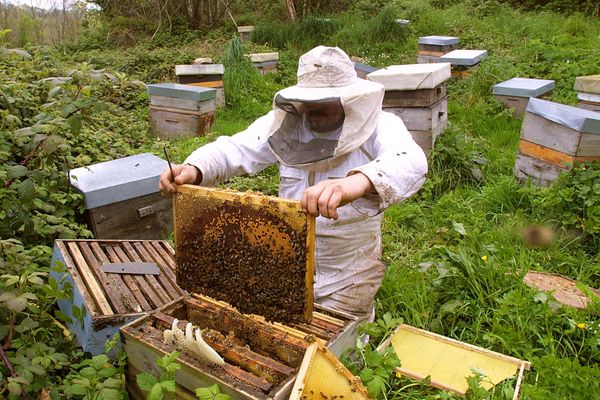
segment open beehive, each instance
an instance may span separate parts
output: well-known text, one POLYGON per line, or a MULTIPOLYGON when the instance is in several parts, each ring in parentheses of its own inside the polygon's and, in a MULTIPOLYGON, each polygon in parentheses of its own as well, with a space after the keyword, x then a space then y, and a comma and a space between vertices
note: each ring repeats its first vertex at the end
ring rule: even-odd
POLYGON ((314 220, 301 210, 298 202, 257 195, 183 185, 174 200, 177 282, 192 294, 122 328, 122 333, 128 358, 129 391, 133 398, 144 398, 134 382, 136 374, 143 371, 158 372, 155 359, 176 350, 184 350, 177 362, 183 366, 176 376, 179 397, 184 398, 198 387, 219 384, 220 390, 234 398, 253 399, 282 399, 288 396, 309 344, 307 337, 326 345, 333 354, 338 355, 354 344, 356 333, 356 318, 313 304, 314 220), (211 362, 186 347, 178 348, 177 344, 165 339, 164 332, 176 326, 183 331, 189 323, 194 330, 201 329, 203 340, 225 360, 222 365, 211 362))

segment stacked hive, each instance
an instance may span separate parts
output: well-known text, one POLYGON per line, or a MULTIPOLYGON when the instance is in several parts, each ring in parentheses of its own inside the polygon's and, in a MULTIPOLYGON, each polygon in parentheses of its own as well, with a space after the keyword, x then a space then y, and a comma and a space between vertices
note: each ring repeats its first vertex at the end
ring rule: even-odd
POLYGON ((269 73, 273 73, 277 72, 277 65, 279 56, 277 51, 270 53, 258 53, 250 54, 246 55, 257 69, 259 70, 262 75, 269 73))
POLYGON ((216 89, 169 83, 158 84, 147 85, 150 98, 150 113, 151 133, 163 139, 181 136, 201 136, 211 131, 214 124, 216 89))
POLYGON ((223 82, 224 68, 223 64, 193 64, 191 65, 176 65, 175 72, 178 78, 179 83, 187 85, 214 88, 216 91, 216 107, 220 108, 225 106, 225 96, 223 82))
POLYGON ((579 92, 578 95, 578 107, 589 110, 600 112, 600 75, 587 76, 577 77, 575 82, 574 89, 579 92))
POLYGON ((498 84, 493 87, 493 93, 497 99, 503 103, 508 108, 512 108, 514 116, 519 116, 523 115, 526 109, 530 97, 548 97, 555 86, 555 80, 547 80, 520 78, 514 78, 498 84))
POLYGON ((487 51, 483 50, 455 50, 441 56, 440 55, 439 62, 449 62, 452 66, 452 77, 467 77, 471 75, 472 71, 481 61, 483 59, 487 57, 487 51))
POLYGON ((419 37, 419 49, 417 59, 417 63, 435 63, 440 61, 439 58, 444 55, 458 48, 459 39, 458 37, 444 36, 425 36, 423 37, 419 37))
POLYGON ((448 121, 447 106, 447 96, 446 81, 451 77, 450 64, 446 63, 418 64, 391 66, 374 72, 368 75, 366 79, 383 84, 386 90, 383 102, 383 110, 393 113, 401 118, 417 143, 421 146, 425 153, 429 154, 437 138, 445 129, 448 121))
POLYGON ((521 130, 521 138, 515 166, 515 174, 519 180, 530 179, 537 184, 547 186, 559 176, 561 172, 571 169, 574 163, 588 161, 600 161, 600 113, 560 104, 535 98, 531 98, 528 103, 521 130))

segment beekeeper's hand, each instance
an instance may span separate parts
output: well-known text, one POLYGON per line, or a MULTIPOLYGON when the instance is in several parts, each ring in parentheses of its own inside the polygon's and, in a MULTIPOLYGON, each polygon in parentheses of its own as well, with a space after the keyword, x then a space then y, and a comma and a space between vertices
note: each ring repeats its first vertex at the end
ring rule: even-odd
POLYGON ((371 182, 367 176, 359 172, 344 178, 326 180, 308 188, 304 192, 301 199, 301 206, 312 216, 316 217, 320 215, 327 218, 338 219, 337 208, 364 196, 372 192, 374 188, 371 182))
POLYGON ((176 185, 189 184, 199 184, 202 180, 202 172, 196 167, 189 164, 171 164, 172 172, 170 168, 166 168, 161 175, 159 181, 158 188, 163 196, 171 195, 177 191, 176 185))

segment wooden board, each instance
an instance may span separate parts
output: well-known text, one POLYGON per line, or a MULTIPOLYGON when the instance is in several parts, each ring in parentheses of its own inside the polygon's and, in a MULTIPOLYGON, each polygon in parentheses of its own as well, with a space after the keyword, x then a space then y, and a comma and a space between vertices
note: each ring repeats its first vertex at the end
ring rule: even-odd
POLYGON ((439 45, 429 44, 419 43, 418 47, 419 51, 420 54, 422 50, 423 51, 428 51, 441 52, 444 54, 457 49, 458 48, 458 44, 446 45, 439 45))
POLYGON ((516 117, 521 116, 525 113, 527 105, 529 101, 529 97, 506 96, 504 95, 493 95, 507 107, 505 108, 513 109, 513 115, 516 117))
POLYGON ((212 100, 208 101, 201 101, 162 96, 150 96, 150 105, 156 108, 164 108, 184 110, 195 111, 201 114, 209 113, 215 111, 215 101, 212 100))
POLYGON ((145 313, 182 297, 183 292, 175 283, 175 277, 172 250, 167 242, 160 241, 94 240, 57 240, 54 247, 52 265, 63 264, 67 271, 52 272, 52 277, 61 285, 68 281, 73 288, 73 300, 59 300, 59 309, 73 320, 67 326, 83 349, 93 354, 100 354, 104 352, 104 343, 117 333, 120 326, 138 318, 145 313), (132 261, 151 262, 159 268, 159 275, 137 275, 105 273, 101 267, 103 263, 132 261), (73 311, 73 305, 85 311, 82 321, 76 318, 73 311))
POLYGON ((178 283, 192 293, 200 293, 229 303, 244 313, 254 313, 272 320, 291 322, 309 321, 312 317, 313 295, 315 220, 307 215, 296 201, 248 193, 241 193, 187 185, 182 185, 174 199, 174 217, 178 283))
POLYGON ((579 100, 577 106, 579 108, 586 109, 591 111, 600 112, 600 103, 595 103, 583 101, 579 100))
POLYGON ((483 348, 475 346, 407 325, 401 324, 390 338, 377 349, 381 352, 391 344, 400 359, 401 366, 396 369, 401 374, 419 380, 429 377, 432 386, 464 395, 468 388, 466 378, 475 374, 471 368, 477 368, 485 372, 486 376, 481 387, 488 388, 514 375, 518 377, 513 400, 518 397, 523 371, 531 369, 531 363, 483 348))
POLYGON ((438 126, 440 122, 447 118, 447 97, 445 97, 429 107, 403 107, 385 108, 382 110, 390 112, 400 117, 409 131, 424 131, 431 130, 438 126))
MULTIPOLYGON (((545 272, 533 271, 528 271, 523 280, 527 286, 543 291, 550 292, 553 297, 560 303, 567 306, 578 309, 585 309, 590 303, 590 298, 581 290, 577 287, 578 282, 560 275, 545 272)), ((588 288, 595 296, 600 297, 600 291, 590 288, 588 288)))
POLYGON ((96 238, 101 239, 164 239, 170 234, 173 228, 171 199, 161 196, 159 192, 147 195, 138 197, 91 209, 86 212, 90 226, 96 238))
POLYGON ((176 110, 179 112, 174 112, 174 109, 167 109, 151 106, 150 113, 151 133, 156 136, 162 139, 170 139, 176 137, 188 137, 203 136, 211 132, 215 122, 215 114, 212 112, 201 114, 185 110, 176 110))
POLYGON ((583 133, 579 132, 530 112, 526 112, 521 131, 521 139, 543 146, 571 156, 580 157, 595 157, 600 156, 600 135, 591 133, 583 133))
POLYGON ((600 155, 593 157, 589 156, 583 157, 577 157, 566 154, 522 139, 519 146, 519 150, 521 153, 557 166, 566 169, 571 169, 574 163, 578 162, 593 161, 600 161, 600 155))
POLYGON ((437 56, 425 55, 418 55, 417 58, 417 62, 418 64, 431 63, 435 63, 439 62, 439 58, 441 58, 437 56))
POLYGON ((428 107, 443 99, 447 94, 447 88, 445 83, 443 83, 432 89, 406 90, 408 91, 394 90, 386 91, 384 96, 383 105, 384 108, 406 107, 428 107))
POLYGON ((416 130, 409 131, 416 143, 420 146, 427 156, 430 154, 434 146, 436 140, 439 135, 443 133, 446 128, 448 123, 448 118, 446 114, 443 118, 434 129, 422 131, 416 130))
POLYGON ((515 163, 514 172, 517 179, 521 181, 530 179, 535 184, 543 186, 549 186, 563 172, 568 170, 563 168, 562 168, 531 156, 518 152, 515 163))

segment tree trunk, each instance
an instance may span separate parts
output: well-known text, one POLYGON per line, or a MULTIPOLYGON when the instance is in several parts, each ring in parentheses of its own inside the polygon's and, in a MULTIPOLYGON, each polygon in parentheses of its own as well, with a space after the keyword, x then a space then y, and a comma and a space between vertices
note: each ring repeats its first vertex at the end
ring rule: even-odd
POLYGON ((286 5, 288 13, 288 16, 291 21, 295 21, 296 19, 296 12, 293 0, 285 0, 286 5))

